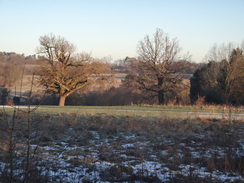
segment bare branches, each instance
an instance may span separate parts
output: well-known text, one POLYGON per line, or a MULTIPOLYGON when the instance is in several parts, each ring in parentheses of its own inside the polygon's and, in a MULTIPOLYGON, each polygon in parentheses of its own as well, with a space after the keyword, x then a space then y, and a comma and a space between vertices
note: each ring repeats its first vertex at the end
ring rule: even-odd
POLYGON ((174 61, 178 59, 177 56, 180 53, 181 49, 176 38, 172 40, 169 39, 168 35, 164 33, 161 29, 157 29, 152 39, 148 36, 149 35, 145 36, 143 40, 139 42, 137 49, 137 52, 139 55, 140 60, 142 60, 146 62, 150 62, 155 65, 158 64, 164 64, 168 62, 174 61))
POLYGON ((41 46, 37 49, 38 54, 40 54, 44 56, 49 62, 51 65, 56 61, 63 63, 65 65, 69 63, 71 55, 75 52, 75 46, 67 41, 63 38, 59 36, 57 38, 55 35, 51 34, 49 35, 45 35, 40 37, 39 41, 41 46))
POLYGON ((229 60, 229 56, 230 57, 232 52, 234 49, 240 47, 238 48, 244 49, 244 39, 242 42, 238 44, 230 42, 227 44, 223 44, 225 43, 218 45, 219 44, 214 44, 209 50, 204 59, 204 61, 208 62, 211 61, 216 61, 218 62, 224 60, 229 60))
POLYGON ((178 62, 181 60, 179 55, 181 48, 177 39, 176 38, 171 40, 161 29, 156 29, 156 31, 152 38, 147 35, 138 43, 137 50, 138 55, 139 55, 137 63, 133 63, 133 73, 135 73, 131 79, 127 78, 127 84, 135 87, 150 93, 155 96, 155 92, 158 96, 159 104, 163 104, 165 99, 164 94, 174 89, 176 85, 182 81, 182 74, 180 74, 185 68, 185 62, 178 62), (131 82, 132 79, 135 82, 131 82))
POLYGON ((40 76, 40 84, 46 87, 48 90, 59 94, 60 98, 60 106, 64 106, 65 98, 72 93, 97 80, 102 79, 102 77, 97 77, 106 66, 102 63, 98 62, 92 58, 90 54, 84 52, 79 54, 74 55, 75 50, 75 46, 63 38, 59 36, 57 37, 51 34, 40 37, 40 45, 39 52, 45 59, 41 61, 46 61, 48 63, 42 62, 40 69, 37 71, 40 76), (92 76, 96 75, 96 77, 92 76))

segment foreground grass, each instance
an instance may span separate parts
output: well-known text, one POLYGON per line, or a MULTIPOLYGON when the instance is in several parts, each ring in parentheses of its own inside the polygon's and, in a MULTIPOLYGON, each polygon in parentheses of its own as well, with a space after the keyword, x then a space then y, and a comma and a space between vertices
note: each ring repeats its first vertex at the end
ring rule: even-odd
POLYGON ((27 147, 28 127, 26 123, 28 115, 20 111, 13 119, 10 114, 2 113, 0 117, 0 182, 9 182, 11 175, 9 170, 12 161, 13 170, 12 182, 23 182, 24 175, 28 173, 30 182, 136 182, 189 182, 210 183, 231 182, 242 183, 244 179, 244 125, 243 121, 223 119, 202 118, 186 119, 179 117, 170 118, 158 117, 154 112, 152 116, 142 116, 150 110, 161 113, 162 107, 143 106, 139 107, 129 106, 131 113, 125 113, 128 107, 118 107, 110 116, 109 109, 114 110, 115 107, 77 107, 47 107, 42 109, 42 105, 36 112, 31 114, 31 167, 26 173, 25 164, 27 147), (16 127, 12 130, 14 143, 14 158, 11 160, 9 155, 10 127, 14 120, 16 127))

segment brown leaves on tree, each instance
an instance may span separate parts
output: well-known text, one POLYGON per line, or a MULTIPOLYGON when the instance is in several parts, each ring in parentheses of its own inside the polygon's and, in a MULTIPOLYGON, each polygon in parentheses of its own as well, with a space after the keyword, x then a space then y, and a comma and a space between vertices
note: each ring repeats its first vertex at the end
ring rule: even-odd
POLYGON ((46 87, 47 90, 58 94, 60 98, 59 105, 64 107, 66 97, 76 91, 81 89, 90 84, 100 80, 104 79, 103 74, 107 68, 103 62, 96 60, 89 55, 91 54, 83 53, 79 54, 75 54, 75 46, 63 38, 55 36, 51 34, 49 35, 41 36, 39 41, 41 46, 38 48, 38 52, 41 56, 40 59, 40 66, 37 71, 37 72, 40 77, 40 84, 46 87))

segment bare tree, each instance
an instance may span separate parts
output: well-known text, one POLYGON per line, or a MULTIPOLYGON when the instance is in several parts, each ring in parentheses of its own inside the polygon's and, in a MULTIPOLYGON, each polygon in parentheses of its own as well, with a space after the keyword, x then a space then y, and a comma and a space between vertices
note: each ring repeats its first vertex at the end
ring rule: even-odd
POLYGON ((165 94, 170 92, 176 90, 176 85, 178 89, 184 84, 180 85, 178 84, 183 82, 182 81, 183 76, 182 71, 185 69, 188 62, 176 62, 182 60, 187 60, 189 59, 188 55, 186 58, 180 58, 179 53, 181 52, 181 48, 177 39, 176 38, 171 40, 161 29, 157 29, 155 33, 151 39, 147 34, 139 43, 137 48, 137 52, 139 56, 137 61, 131 65, 132 70, 129 75, 127 75, 125 82, 128 85, 147 93, 151 97, 157 97, 159 105, 165 103, 165 94))
POLYGON ((231 53, 234 48, 234 44, 232 43, 228 43, 227 45, 225 44, 217 45, 219 44, 214 44, 210 49, 204 58, 204 59, 206 62, 211 61, 216 61, 216 62, 224 60, 228 60, 228 57, 229 59, 231 53))
POLYGON ((88 85, 104 78, 100 75, 101 71, 106 69, 105 64, 95 60, 87 53, 75 54, 75 46, 63 38, 59 36, 57 37, 51 34, 49 35, 41 36, 39 40, 41 45, 38 49, 38 53, 42 56, 41 62, 41 66, 37 72, 40 77, 40 84, 46 87, 47 90, 53 92, 57 93, 59 96, 59 106, 64 106, 65 104, 66 97, 78 90, 83 88, 88 85))
POLYGON ((229 60, 230 56, 231 56, 232 52, 235 48, 239 48, 243 50, 244 50, 244 40, 241 41, 243 42, 237 43, 230 42, 227 44, 224 43, 220 44, 214 44, 209 50, 205 56, 203 60, 206 62, 212 61, 216 61, 219 62, 225 60, 229 60))

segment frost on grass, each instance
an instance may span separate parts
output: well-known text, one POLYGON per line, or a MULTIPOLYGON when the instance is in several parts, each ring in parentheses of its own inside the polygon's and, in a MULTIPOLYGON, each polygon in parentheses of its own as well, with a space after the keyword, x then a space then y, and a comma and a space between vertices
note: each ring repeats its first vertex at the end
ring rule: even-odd
MULTIPOLYGON (((161 120, 155 121, 148 119, 140 119, 131 117, 123 118, 107 117, 99 116, 95 118, 94 116, 86 117, 76 116, 76 121, 75 123, 63 114, 62 116, 51 116, 45 117, 41 116, 33 117, 33 136, 31 142, 32 157, 34 168, 39 171, 40 181, 42 176, 46 177, 46 182, 113 182, 177 182, 231 182, 244 181, 244 134, 244 123, 240 122, 229 124, 222 120, 204 121, 204 123, 199 120, 161 120)), ((16 146, 21 143, 24 148, 16 150, 17 156, 23 158, 15 158, 15 164, 21 165, 25 155, 25 131, 18 136, 16 146)), ((4 175, 8 174, 9 162, 0 158, 0 182, 6 178, 4 175)), ((15 166, 16 177, 23 172, 23 166, 15 166)), ((2 154, 8 155, 7 151, 1 150, 2 154)), ((4 145, 5 141, 0 142, 4 145)))

